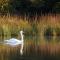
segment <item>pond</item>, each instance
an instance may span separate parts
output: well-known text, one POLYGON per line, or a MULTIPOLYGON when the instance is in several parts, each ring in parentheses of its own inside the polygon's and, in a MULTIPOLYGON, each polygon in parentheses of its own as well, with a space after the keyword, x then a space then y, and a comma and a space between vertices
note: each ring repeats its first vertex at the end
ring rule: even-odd
MULTIPOLYGON (((0 60, 60 60, 60 46, 59 45, 60 45, 60 37, 56 37, 56 36, 28 36, 28 37, 24 37, 24 49, 23 49, 23 52, 24 52, 23 55, 20 54, 20 45, 13 47, 8 45, 0 44, 0 60)), ((0 39, 3 42, 4 40, 12 38, 9 35, 7 38, 6 36, 0 36, 0 39)), ((19 39, 18 37, 16 37, 17 39, 19 39)), ((15 38, 15 37, 14 38, 15 38)))

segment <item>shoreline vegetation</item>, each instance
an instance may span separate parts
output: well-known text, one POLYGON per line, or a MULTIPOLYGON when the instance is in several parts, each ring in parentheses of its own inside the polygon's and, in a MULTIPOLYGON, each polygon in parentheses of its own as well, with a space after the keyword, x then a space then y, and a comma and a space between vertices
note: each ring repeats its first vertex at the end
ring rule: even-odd
MULTIPOLYGON (((48 56, 52 57, 51 56, 55 57, 59 57, 60 53, 60 39, 56 39, 59 37, 60 37, 60 15, 58 14, 54 15, 53 13, 52 15, 50 14, 47 15, 37 16, 38 15, 29 17, 24 16, 26 17, 20 16, 15 16, 17 15, 12 16, 8 15, 7 16, 3 15, 5 16, 0 16, 0 39, 1 41, 12 38, 13 37, 19 39, 20 39, 19 31, 22 30, 25 32, 24 37, 24 55, 22 56, 42 56, 40 57, 44 56, 48 57, 46 56, 50 57, 48 56)), ((4 60, 5 57, 5 60, 7 56, 7 60, 9 58, 13 59, 16 55, 16 59, 19 57, 20 60, 20 53, 19 52, 20 46, 15 47, 13 48, 9 46, 4 45, 0 45, 1 49, 0 47, 0 54, 1 60, 4 60)))

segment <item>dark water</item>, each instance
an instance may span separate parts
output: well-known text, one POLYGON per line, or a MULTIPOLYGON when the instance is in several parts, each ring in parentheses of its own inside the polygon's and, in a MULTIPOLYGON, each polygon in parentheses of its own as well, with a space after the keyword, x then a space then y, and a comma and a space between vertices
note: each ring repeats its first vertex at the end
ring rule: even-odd
MULTIPOLYGON (((8 49, 10 48, 11 49, 10 45, 9 47, 7 47, 7 49, 5 49, 6 46, 3 45, 1 45, 2 48, 0 48, 0 50, 1 52, 0 52, 0 60, 60 60, 60 54, 57 54, 57 55, 50 55, 46 53, 46 55, 43 54, 42 55, 37 53, 36 55, 35 52, 30 52, 30 54, 26 54, 29 53, 29 51, 27 53, 24 52, 24 54, 21 56, 19 52, 19 48, 17 48, 18 50, 16 50, 16 51, 13 49, 12 52, 11 51, 10 52, 7 50, 8 49), (4 47, 3 47, 4 46, 4 47), (4 49, 5 49, 5 50, 4 49), (2 50, 2 51, 1 50, 2 50), (7 51, 6 50, 7 50, 7 51), (6 52, 5 52, 6 51, 6 52), (15 51, 15 52, 14 52, 15 51)), ((24 42, 26 45, 28 40, 29 42, 31 41, 34 42, 35 45, 36 46, 35 48, 38 46, 38 44, 40 44, 40 41, 44 41, 49 44, 50 42, 56 42, 59 43, 60 42, 60 37, 55 37, 55 36, 42 36, 41 38, 40 36, 33 36, 34 37, 24 38, 25 41, 24 42)), ((10 37, 8 38, 8 37, 5 37, 3 36, 3 37, 0 37, 1 40, 3 43, 4 39, 9 39, 10 37)), ((34 48, 31 48, 32 51, 34 51, 34 48)), ((27 49, 31 47, 29 45, 27 49)), ((26 46, 24 45, 24 48, 26 48, 26 46)))

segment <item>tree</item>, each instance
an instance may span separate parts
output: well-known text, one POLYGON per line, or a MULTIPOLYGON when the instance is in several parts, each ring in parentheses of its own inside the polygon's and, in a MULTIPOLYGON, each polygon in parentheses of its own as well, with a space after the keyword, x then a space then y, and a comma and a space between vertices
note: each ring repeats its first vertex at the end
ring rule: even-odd
POLYGON ((9 4, 9 0, 0 0, 0 13, 3 12, 1 13, 7 12, 8 4, 9 4))

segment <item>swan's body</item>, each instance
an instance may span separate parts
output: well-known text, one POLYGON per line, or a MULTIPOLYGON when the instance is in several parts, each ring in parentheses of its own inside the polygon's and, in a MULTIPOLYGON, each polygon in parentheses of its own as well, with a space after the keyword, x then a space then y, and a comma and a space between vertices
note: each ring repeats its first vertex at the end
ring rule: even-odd
POLYGON ((4 40, 5 44, 12 45, 10 46, 15 46, 23 43, 21 42, 23 41, 13 38, 12 38, 8 40, 4 40))
POLYGON ((12 38, 8 40, 4 40, 4 44, 7 44, 14 47, 14 46, 21 45, 21 47, 20 52, 22 56, 23 52, 23 44, 24 46, 23 39, 23 31, 20 31, 21 36, 21 40, 15 39, 16 38, 12 38))

